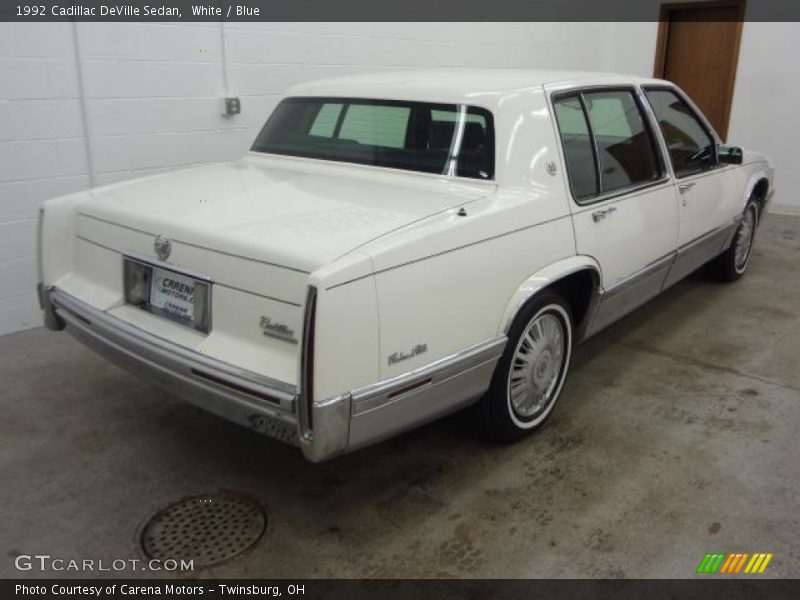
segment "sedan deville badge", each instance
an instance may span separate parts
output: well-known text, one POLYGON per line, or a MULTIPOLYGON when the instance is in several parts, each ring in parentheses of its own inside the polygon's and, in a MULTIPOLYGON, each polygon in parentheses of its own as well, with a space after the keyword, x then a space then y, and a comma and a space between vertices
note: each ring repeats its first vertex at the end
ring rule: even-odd
POLYGON ((262 316, 260 319, 260 326, 264 335, 275 338, 295 344, 297 344, 297 340, 294 335, 295 331, 283 323, 273 322, 268 316, 262 316))
POLYGON ((388 364, 391 365, 412 358, 417 355, 422 354, 428 351, 428 347, 427 343, 421 343, 413 346, 409 352, 395 352, 388 356, 388 364))

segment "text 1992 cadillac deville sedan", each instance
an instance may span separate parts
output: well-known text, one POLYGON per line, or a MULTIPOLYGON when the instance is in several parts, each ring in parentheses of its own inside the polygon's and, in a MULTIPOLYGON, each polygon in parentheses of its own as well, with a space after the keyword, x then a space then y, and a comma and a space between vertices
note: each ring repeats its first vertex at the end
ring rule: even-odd
POLYGON ((773 168, 764 156, 722 144, 705 118, 679 89, 665 81, 572 72, 455 70, 417 71, 333 79, 297 86, 276 108, 245 157, 234 162, 193 168, 89 190, 46 202, 40 216, 40 298, 48 328, 70 330, 78 339, 185 400, 271 436, 299 445, 313 462, 351 451, 474 403, 489 434, 500 440, 515 440, 540 425, 551 412, 563 385, 574 346, 706 263, 718 277, 733 281, 745 273, 758 220, 773 192, 773 168))

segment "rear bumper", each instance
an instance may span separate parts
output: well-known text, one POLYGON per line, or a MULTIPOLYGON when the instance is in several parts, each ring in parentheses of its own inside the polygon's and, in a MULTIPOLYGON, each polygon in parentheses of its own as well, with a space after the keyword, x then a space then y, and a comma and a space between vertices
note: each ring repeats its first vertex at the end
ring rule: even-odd
POLYGON ((307 459, 318 462, 376 442, 459 409, 478 399, 489 387, 492 374, 506 344, 505 336, 486 341, 400 376, 313 403, 313 431, 308 431, 299 413, 299 390, 293 385, 250 372, 194 352, 132 326, 54 287, 40 287, 39 293, 46 327, 55 330, 64 329, 106 358, 186 401, 241 425, 300 448, 307 459))
POLYGON ((295 386, 244 370, 186 349, 134 327, 55 288, 41 288, 40 295, 46 328, 57 330, 65 329, 80 341, 115 363, 190 403, 241 425, 289 444, 298 445, 309 460, 320 461, 344 451, 347 445, 349 410, 349 396, 332 399, 315 407, 314 420, 324 434, 315 436, 301 435, 297 417, 298 392, 295 386))

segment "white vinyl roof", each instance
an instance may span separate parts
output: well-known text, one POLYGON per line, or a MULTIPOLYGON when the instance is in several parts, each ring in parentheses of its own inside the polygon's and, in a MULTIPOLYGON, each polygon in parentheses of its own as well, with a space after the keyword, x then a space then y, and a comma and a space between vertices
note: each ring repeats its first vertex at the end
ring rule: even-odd
POLYGON ((509 95, 539 89, 546 84, 573 85, 610 85, 654 82, 658 80, 639 78, 635 76, 596 72, 519 69, 496 69, 443 68, 439 69, 400 69, 331 78, 300 84, 289 89, 288 96, 330 96, 412 100, 472 104, 496 104, 500 99, 509 95))

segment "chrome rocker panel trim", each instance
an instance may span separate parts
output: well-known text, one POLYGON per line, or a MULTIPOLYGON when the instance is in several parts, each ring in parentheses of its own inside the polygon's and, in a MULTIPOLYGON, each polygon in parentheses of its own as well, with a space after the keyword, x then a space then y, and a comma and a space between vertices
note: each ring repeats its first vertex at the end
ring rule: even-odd
POLYGON ((664 290, 680 281, 728 248, 734 237, 743 215, 739 215, 729 223, 706 233, 678 248, 674 264, 664 285, 664 290))
POLYGON ((422 367, 390 379, 352 391, 352 413, 348 450, 359 448, 376 442, 458 410, 476 401, 488 390, 495 367, 505 348, 507 340, 505 334, 475 345, 422 367))
POLYGON ((594 311, 590 313, 589 338, 683 279, 729 247, 734 237, 742 218, 740 214, 729 223, 704 234, 680 247, 675 251, 657 260, 626 279, 602 291, 594 311))

